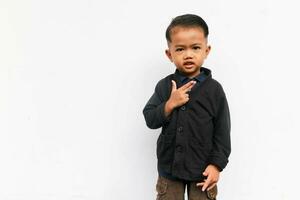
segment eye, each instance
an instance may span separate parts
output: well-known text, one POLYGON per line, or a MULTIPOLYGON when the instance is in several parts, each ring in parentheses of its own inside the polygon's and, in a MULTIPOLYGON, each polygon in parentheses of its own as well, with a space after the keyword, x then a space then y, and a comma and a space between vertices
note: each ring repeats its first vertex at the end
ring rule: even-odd
POLYGON ((193 49, 198 50, 202 48, 199 46, 194 46, 193 49))
POLYGON ((175 52, 176 51, 179 52, 185 50, 182 48, 176 48, 175 52))

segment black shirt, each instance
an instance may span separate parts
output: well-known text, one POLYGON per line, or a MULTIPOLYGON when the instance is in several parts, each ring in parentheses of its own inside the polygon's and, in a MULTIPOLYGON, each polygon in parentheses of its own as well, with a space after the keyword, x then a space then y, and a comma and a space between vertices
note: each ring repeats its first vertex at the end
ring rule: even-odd
MULTIPOLYGON (((199 84, 205 80, 207 76, 203 71, 198 74, 198 75, 193 78, 190 78, 184 75, 178 71, 178 69, 177 68, 175 73, 177 73, 181 82, 183 85, 192 80, 194 80, 196 81, 196 85, 199 84)), ((175 177, 170 173, 165 172, 164 170, 159 168, 159 165, 158 167, 158 172, 160 176, 173 180, 181 180, 176 177, 175 177)))
POLYGON ((185 84, 187 78, 182 76, 182 74, 176 69, 175 73, 169 75, 158 82, 155 88, 155 92, 151 97, 144 108, 143 113, 148 127, 154 129, 162 127, 161 132, 157 141, 157 149, 158 169, 160 174, 164 176, 190 181, 202 181, 204 178, 202 174, 208 164, 212 164, 219 168, 220 172, 224 169, 228 162, 228 158, 231 152, 230 137, 230 121, 229 110, 225 94, 221 85, 211 77, 211 70, 202 67, 201 72, 198 76, 194 78, 198 82, 192 88, 189 94, 189 101, 185 104, 174 109, 170 115, 166 117, 164 112, 165 102, 169 99, 172 87, 171 80, 175 80, 178 88, 185 84))

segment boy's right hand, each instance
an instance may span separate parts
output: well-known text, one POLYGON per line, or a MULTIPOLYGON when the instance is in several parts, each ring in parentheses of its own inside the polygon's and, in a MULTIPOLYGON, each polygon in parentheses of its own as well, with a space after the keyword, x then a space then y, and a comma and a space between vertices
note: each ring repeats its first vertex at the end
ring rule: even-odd
POLYGON ((186 93, 191 90, 191 89, 196 83, 196 81, 190 81, 181 87, 177 89, 176 81, 172 80, 172 87, 171 94, 168 101, 167 100, 166 105, 165 112, 167 117, 173 109, 180 106, 184 104, 189 101, 189 95, 186 93))

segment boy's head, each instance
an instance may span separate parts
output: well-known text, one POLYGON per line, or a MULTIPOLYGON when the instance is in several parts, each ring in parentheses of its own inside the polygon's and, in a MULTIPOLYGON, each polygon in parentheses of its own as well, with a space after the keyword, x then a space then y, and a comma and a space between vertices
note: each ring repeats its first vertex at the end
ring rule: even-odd
POLYGON ((207 39, 209 32, 208 27, 205 21, 199 16, 190 14, 186 14, 174 18, 168 27, 166 31, 166 37, 168 44, 168 49, 166 50, 166 54, 172 63, 173 61, 178 70, 190 78, 194 77, 200 73, 200 69, 203 63, 210 51, 210 47, 207 43, 207 39))

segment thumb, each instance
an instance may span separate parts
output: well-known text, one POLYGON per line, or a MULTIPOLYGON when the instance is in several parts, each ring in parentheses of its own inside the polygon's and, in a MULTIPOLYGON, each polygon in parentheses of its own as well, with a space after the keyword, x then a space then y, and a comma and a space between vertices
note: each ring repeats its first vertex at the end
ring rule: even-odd
POLYGON ((206 169, 203 173, 204 176, 208 176, 208 173, 206 169))
POLYGON ((172 81, 172 92, 176 90, 177 88, 176 82, 174 80, 170 80, 172 81))

